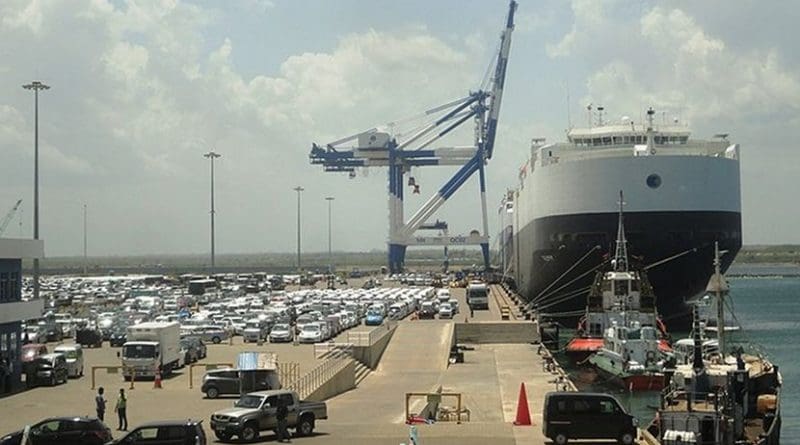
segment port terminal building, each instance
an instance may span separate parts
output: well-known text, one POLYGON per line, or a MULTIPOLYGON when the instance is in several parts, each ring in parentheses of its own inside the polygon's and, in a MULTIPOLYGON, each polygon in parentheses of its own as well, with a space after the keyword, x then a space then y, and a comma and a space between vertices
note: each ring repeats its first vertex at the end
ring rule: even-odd
POLYGON ((22 367, 21 363, 22 321, 40 318, 44 307, 43 300, 22 301, 22 261, 37 258, 42 258, 44 254, 43 240, 16 239, 0 238, 0 397, 15 391, 21 387, 22 367))

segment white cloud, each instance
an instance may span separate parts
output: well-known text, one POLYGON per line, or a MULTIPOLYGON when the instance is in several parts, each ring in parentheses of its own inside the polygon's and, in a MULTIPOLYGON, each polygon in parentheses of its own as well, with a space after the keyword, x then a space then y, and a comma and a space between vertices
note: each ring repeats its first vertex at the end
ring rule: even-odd
POLYGON ((0 6, 0 16, 2 19, 0 22, 3 26, 11 28, 26 28, 35 34, 39 33, 42 27, 43 19, 42 0, 8 0, 8 2, 4 1, 0 6))

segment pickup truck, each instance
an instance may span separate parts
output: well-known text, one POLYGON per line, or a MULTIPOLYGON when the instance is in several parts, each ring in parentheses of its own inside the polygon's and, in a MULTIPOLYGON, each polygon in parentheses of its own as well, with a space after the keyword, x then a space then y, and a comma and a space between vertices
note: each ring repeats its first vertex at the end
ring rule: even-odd
POLYGON ((327 410, 325 402, 300 401, 296 392, 288 390, 270 390, 249 393, 240 397, 233 407, 214 412, 211 417, 210 426, 219 440, 225 442, 230 441, 233 436, 238 436, 242 441, 249 442, 256 440, 262 431, 277 430, 276 412, 279 400, 286 404, 288 410, 287 427, 296 429, 296 435, 303 436, 310 435, 313 431, 317 420, 327 419, 327 410))

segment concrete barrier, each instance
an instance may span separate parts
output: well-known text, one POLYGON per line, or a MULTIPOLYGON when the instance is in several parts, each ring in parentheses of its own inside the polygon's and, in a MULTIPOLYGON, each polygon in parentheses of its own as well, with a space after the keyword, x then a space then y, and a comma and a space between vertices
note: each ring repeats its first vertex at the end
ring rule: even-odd
POLYGON ((350 360, 328 379, 321 384, 304 399, 308 400, 317 401, 322 401, 355 388, 356 386, 355 380, 356 368, 356 364, 355 360, 350 360))
POLYGON ((473 344, 494 343, 505 343, 509 344, 518 343, 533 343, 539 341, 539 336, 537 324, 529 321, 525 321, 515 322, 511 321, 493 322, 476 322, 472 321, 468 323, 455 323, 454 339, 456 343, 469 343, 473 344))
POLYGON ((396 329, 396 324, 388 329, 385 333, 369 345, 358 346, 353 346, 352 351, 352 356, 361 363, 373 370, 376 368, 396 329))

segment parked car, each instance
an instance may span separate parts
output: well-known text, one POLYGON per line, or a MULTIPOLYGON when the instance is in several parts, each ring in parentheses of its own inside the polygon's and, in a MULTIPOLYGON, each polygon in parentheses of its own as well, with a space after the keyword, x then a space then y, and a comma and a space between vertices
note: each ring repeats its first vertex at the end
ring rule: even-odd
POLYGON ((367 312, 365 320, 365 325, 379 325, 383 324, 384 316, 383 311, 375 307, 371 307, 367 312))
POLYGON ((267 339, 269 332, 267 323, 259 319, 251 319, 253 320, 248 320, 242 332, 243 342, 256 342, 267 339))
POLYGON ((188 341, 195 349, 197 353, 198 360, 207 358, 207 347, 203 340, 198 336, 192 335, 182 336, 182 340, 188 341))
POLYGON ((191 364, 197 362, 200 358, 200 353, 199 349, 197 345, 194 341, 187 338, 181 338, 179 343, 180 345, 180 350, 184 356, 184 364, 191 364))
POLYGON ((68 373, 69 377, 75 377, 75 378, 83 376, 84 372, 84 358, 82 346, 79 344, 63 344, 58 346, 54 350, 55 353, 59 353, 64 355, 68 369, 68 373))
POLYGON ((308 323, 302 327, 298 336, 298 341, 302 343, 314 343, 323 341, 324 335, 321 323, 316 322, 314 323, 308 323))
POLYGON ((220 326, 207 325, 205 326, 199 326, 192 330, 192 335, 200 337, 204 341, 208 341, 215 344, 218 344, 229 339, 230 337, 230 332, 220 326))
POLYGON ((109 342, 110 346, 115 347, 120 347, 127 342, 127 330, 124 328, 114 328, 109 335, 109 342))
POLYGON ((269 336, 269 340, 271 343, 286 342, 292 342, 294 338, 293 330, 289 324, 281 323, 274 326, 270 332, 269 336))
POLYGON ((296 429, 296 434, 300 436, 310 435, 314 430, 316 421, 327 419, 327 408, 325 402, 315 402, 301 401, 296 392, 287 390, 272 390, 249 393, 243 396, 236 402, 233 408, 224 409, 213 413, 211 417, 211 426, 217 438, 222 441, 230 441, 234 435, 246 442, 256 441, 261 431, 275 430, 277 426, 276 412, 279 401, 287 406, 288 410, 287 427, 296 429))
POLYGON ((76 330, 75 338, 77 343, 83 346, 92 347, 101 347, 103 340, 103 334, 100 330, 96 329, 85 328, 81 328, 76 330))
POLYGON ((638 420, 627 412, 612 395, 597 393, 565 392, 551 392, 546 394, 544 403, 542 429, 544 436, 550 439, 557 445, 564 445, 571 439, 614 439, 625 445, 630 445, 634 443, 637 436, 638 420))
MULTIPOLYGON (((59 444, 82 445, 102 445, 112 440, 111 430, 101 421, 92 417, 76 417, 48 418, 31 426, 29 433, 29 445, 52 445, 59 444)), ((24 430, 19 430, 0 438, 0 445, 21 445, 24 430)))
POLYGON ((207 445, 206 435, 202 425, 202 421, 187 419, 189 420, 182 420, 156 421, 144 424, 137 427, 118 440, 112 441, 107 445, 203 445, 207 445))
POLYGON ((443 303, 440 307, 438 313, 440 319, 452 319, 453 315, 453 311, 452 306, 449 305, 449 303, 443 303))
POLYGON ((37 343, 28 343, 30 344, 23 345, 21 349, 22 372, 27 374, 35 370, 35 363, 37 358, 48 353, 49 352, 46 345, 37 343))
POLYGON ((244 371, 229 368, 209 371, 204 375, 201 390, 208 398, 213 399, 223 395, 241 395, 244 387, 244 392, 248 392, 260 390, 280 389, 280 381, 277 372, 273 370, 248 370, 244 371))
POLYGON ((419 313, 419 319, 434 319, 437 312, 435 304, 431 301, 426 301, 422 303, 419 313))
POLYGON ((61 383, 66 383, 68 379, 68 368, 65 356, 63 354, 52 353, 39 356, 35 361, 35 366, 32 372, 26 376, 26 379, 31 378, 27 385, 31 386, 41 384, 47 384, 51 386, 61 383))

